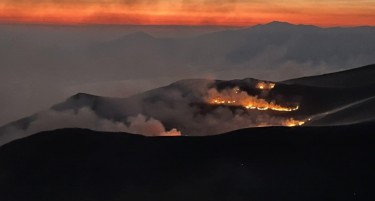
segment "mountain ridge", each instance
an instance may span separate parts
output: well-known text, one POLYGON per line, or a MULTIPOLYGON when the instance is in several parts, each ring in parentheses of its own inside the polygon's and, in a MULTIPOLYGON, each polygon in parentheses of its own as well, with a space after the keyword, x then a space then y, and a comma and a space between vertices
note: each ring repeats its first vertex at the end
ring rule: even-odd
POLYGON ((352 69, 346 70, 325 74, 313 76, 304 77, 283 81, 281 83, 292 84, 299 84, 312 86, 333 87, 355 87, 374 84, 375 81, 371 78, 375 76, 375 64, 365 66, 352 69))
MULTIPOLYGON (((374 119, 370 111, 362 114, 353 111, 352 104, 374 96, 375 84, 371 84, 373 79, 361 80, 371 83, 367 85, 359 85, 354 88, 352 82, 344 82, 342 87, 304 85, 301 81, 297 83, 283 82, 275 82, 275 87, 269 91, 260 90, 255 87, 261 82, 269 82, 250 78, 232 80, 190 79, 178 81, 160 88, 153 89, 127 98, 119 98, 103 97, 82 93, 75 94, 63 102, 53 106, 48 110, 0 127, 0 144, 4 144, 18 138, 27 136, 43 130, 67 127, 78 127, 89 128, 104 131, 127 129, 131 122, 136 120, 137 124, 147 125, 149 120, 161 126, 161 130, 169 131, 175 129, 181 131, 183 135, 198 136, 205 134, 218 134, 242 128, 255 126, 264 121, 266 125, 269 120, 269 126, 280 125, 280 121, 287 119, 302 120, 307 125, 323 125, 340 124, 341 118, 337 117, 331 112, 340 109, 337 114, 345 114, 346 122, 358 123, 374 119), (211 104, 207 98, 207 92, 213 89, 219 93, 235 88, 256 99, 261 99, 281 105, 292 106, 298 104, 299 108, 295 111, 285 112, 246 110, 243 107, 211 104), (331 119, 323 123, 322 119, 331 119)), ((334 79, 358 79, 353 75, 368 76, 375 71, 375 64, 357 69, 309 78, 301 78, 301 80, 320 79, 328 76, 334 84, 341 83, 334 79)), ((372 102, 368 101, 357 107, 372 109, 372 102)))

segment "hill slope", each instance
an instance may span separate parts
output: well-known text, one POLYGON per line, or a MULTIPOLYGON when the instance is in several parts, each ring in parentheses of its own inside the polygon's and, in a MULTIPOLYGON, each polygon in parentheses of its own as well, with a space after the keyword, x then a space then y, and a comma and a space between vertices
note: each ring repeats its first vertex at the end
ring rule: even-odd
POLYGON ((373 135, 374 125, 359 125, 336 127, 264 128, 240 130, 223 135, 197 138, 185 137, 174 138, 168 137, 149 138, 121 133, 102 133, 77 129, 69 129, 46 132, 13 142, 0 148, 0 199, 6 201, 51 201, 95 201, 104 200, 108 201, 127 200, 137 201, 162 200, 166 201, 170 200, 239 201, 252 200, 257 201, 292 200, 321 201, 330 200, 375 200, 375 175, 374 171, 375 165, 375 135, 373 135))
POLYGON ((309 122, 308 125, 345 125, 358 123, 365 122, 375 122, 375 97, 370 97, 372 98, 365 99, 334 110, 316 116, 313 121, 309 122))
POLYGON ((318 120, 334 111, 342 109, 375 96, 375 84, 362 85, 355 87, 340 81, 358 79, 364 84, 372 80, 365 80, 361 76, 371 75, 375 66, 367 66, 362 68, 335 74, 323 75, 311 79, 320 81, 328 78, 333 83, 344 83, 338 87, 324 87, 303 85, 302 81, 295 84, 289 83, 276 83, 275 87, 270 90, 265 90, 255 87, 262 81, 250 78, 239 80, 217 80, 195 79, 178 81, 167 86, 155 89, 127 98, 116 98, 102 97, 81 93, 75 95, 45 111, 4 126, 0 128, 0 145, 41 131, 51 130, 61 128, 87 128, 102 131, 118 131, 136 133, 148 135, 158 135, 174 129, 181 131, 183 135, 192 136, 212 135, 248 127, 285 125, 291 119, 303 121, 311 125, 335 125, 365 122, 375 117, 369 108, 373 108, 373 102, 367 102, 358 109, 346 110, 344 123, 341 118, 331 118, 325 117, 326 121, 318 120), (285 112, 269 110, 263 111, 255 109, 247 109, 243 107, 223 104, 212 104, 212 98, 207 95, 214 91, 213 99, 218 96, 231 97, 236 96, 233 90, 237 88, 242 92, 240 98, 255 103, 263 101, 287 107, 299 106, 298 110, 285 112))
POLYGON ((308 77, 299 78, 285 81, 282 83, 291 84, 295 84, 311 86, 328 87, 344 87, 349 88, 375 84, 375 80, 373 79, 375 76, 375 65, 369 65, 362 67, 348 70, 344 71, 327 74, 308 77))

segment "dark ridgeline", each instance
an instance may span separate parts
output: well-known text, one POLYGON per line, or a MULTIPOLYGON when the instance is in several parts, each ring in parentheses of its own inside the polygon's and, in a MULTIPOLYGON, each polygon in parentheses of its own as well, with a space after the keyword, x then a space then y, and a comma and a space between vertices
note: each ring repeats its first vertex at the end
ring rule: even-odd
MULTIPOLYGON (((150 138, 131 134, 98 132, 81 129, 66 129, 44 132, 0 146, 0 201, 141 201, 159 200, 164 201, 190 201, 194 200, 213 201, 240 201, 309 200, 313 201, 352 200, 375 201, 375 142, 374 91, 375 83, 371 76, 374 72, 374 65, 357 69, 325 75, 281 82, 267 95, 276 100, 281 95, 282 99, 290 100, 296 97, 302 108, 289 114, 295 116, 313 115, 315 117, 303 127, 287 128, 280 127, 258 128, 240 130, 221 135, 201 137, 158 137, 150 138)), ((175 107, 184 103, 189 108, 203 107, 199 112, 210 112, 213 106, 197 106, 200 89, 208 83, 214 85, 218 90, 237 86, 251 94, 258 92, 251 87, 258 80, 250 79, 225 81, 184 80, 125 99, 99 97, 86 94, 77 94, 63 103, 54 106, 51 110, 62 111, 87 107, 104 119, 122 119, 126 115, 139 114, 138 108, 142 108, 142 113, 156 117, 173 105, 176 117, 168 116, 168 120, 158 118, 168 125, 179 127, 178 116, 184 112, 175 107), (159 106, 160 101, 165 105, 164 109, 159 106), (178 96, 170 96, 177 92, 178 96)), ((11 124, 24 128, 37 119, 38 114, 11 124)), ((179 122, 188 129, 189 122, 179 122)))
POLYGON ((151 138, 121 133, 109 133, 78 129, 68 129, 45 132, 10 143, 0 148, 0 201, 100 201, 148 201, 152 200, 165 201, 190 201, 194 200, 211 201, 258 201, 293 200, 330 201, 375 200, 375 125, 371 123, 357 125, 334 127, 304 127, 288 128, 276 127, 247 129, 236 131, 222 135, 206 137, 159 137, 151 138))
MULTIPOLYGON (((218 125, 211 131, 197 132, 210 126, 201 121, 197 121, 194 117, 198 115, 211 113, 220 106, 209 104, 202 98, 207 90, 207 86, 216 88, 220 90, 237 87, 253 96, 259 96, 269 101, 275 101, 279 104, 284 105, 299 103, 300 109, 292 112, 282 113, 271 111, 263 111, 261 113, 276 117, 283 117, 299 119, 315 117, 304 125, 317 125, 322 126, 350 124, 371 121, 375 121, 375 103, 375 80, 371 78, 375 75, 375 65, 369 65, 360 68, 329 74, 279 82, 264 98, 259 90, 253 89, 258 80, 249 78, 229 81, 219 80, 194 79, 178 81, 167 86, 155 89, 126 98, 117 98, 103 97, 80 93, 69 98, 65 101, 54 106, 49 110, 55 112, 77 111, 83 108, 91 110, 100 119, 111 121, 124 122, 129 117, 141 114, 160 120, 168 129, 177 128, 187 135, 195 135, 216 134, 244 127, 236 127, 225 131, 218 125)), ((12 132, 16 129, 21 130, 26 130, 44 114, 42 112, 0 127, 0 145, 4 144, 13 140, 12 132)), ((249 111, 249 115, 256 116, 256 111, 249 111)), ((26 133, 17 137, 27 137, 26 133)), ((233 112, 240 108, 232 108, 233 112)), ((52 122, 58 125, 59 122, 52 122)))
POLYGON ((362 87, 368 85, 375 85, 375 80, 373 79, 375 76, 375 64, 365 66, 344 71, 326 74, 314 76, 298 78, 285 81, 282 83, 291 84, 296 84, 310 86, 327 87, 350 88, 362 87))

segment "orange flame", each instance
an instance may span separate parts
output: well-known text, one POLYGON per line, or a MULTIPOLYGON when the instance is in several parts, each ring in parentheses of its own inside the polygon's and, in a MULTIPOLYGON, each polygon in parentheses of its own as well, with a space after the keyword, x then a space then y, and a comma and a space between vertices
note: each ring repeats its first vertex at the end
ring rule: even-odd
POLYGON ((293 127, 297 126, 301 126, 306 123, 304 121, 296 120, 292 118, 291 118, 289 119, 288 119, 281 124, 284 126, 293 127))
MULTIPOLYGON (((291 107, 286 107, 279 105, 274 102, 268 102, 264 99, 261 99, 256 96, 250 96, 246 91, 242 91, 237 87, 232 89, 219 92, 215 89, 210 89, 205 100, 211 104, 220 105, 235 106, 239 106, 247 109, 248 110, 256 110, 263 111, 270 110, 282 112, 289 112, 294 111, 299 109, 299 106, 291 107)), ((288 119, 281 119, 276 125, 286 126, 291 127, 298 126, 302 126, 306 121, 296 120, 292 118, 288 119)), ((263 90, 271 90, 276 84, 270 83, 260 82, 256 87, 263 90)), ((269 124, 264 122, 260 124, 259 123, 258 127, 267 126, 273 126, 276 124, 269 124)))
POLYGON ((181 131, 178 130, 174 128, 169 131, 166 131, 160 134, 160 136, 182 136, 182 135, 181 131))
MULTIPOLYGON (((216 89, 210 89, 208 92, 207 101, 212 104, 225 105, 236 106, 240 106, 247 109, 255 110, 260 110, 264 111, 267 110, 271 110, 283 112, 287 112, 294 111, 299 109, 299 106, 293 107, 285 107, 277 104, 273 102, 268 102, 264 99, 260 99, 256 96, 249 96, 246 92, 242 91, 241 92, 239 88, 235 88, 231 90, 226 90, 219 93, 216 89)), ((269 87, 267 84, 267 88, 269 87)))
POLYGON ((274 88, 275 86, 275 84, 270 82, 266 82, 260 81, 256 86, 257 89, 266 90, 270 90, 274 88))

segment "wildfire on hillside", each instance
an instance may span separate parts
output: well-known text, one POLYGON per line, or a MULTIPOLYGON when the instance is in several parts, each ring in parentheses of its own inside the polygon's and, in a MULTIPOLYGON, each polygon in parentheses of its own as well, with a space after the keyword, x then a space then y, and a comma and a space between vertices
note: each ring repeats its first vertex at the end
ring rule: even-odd
POLYGON ((296 120, 292 118, 288 119, 287 120, 282 122, 282 125, 285 126, 292 127, 297 126, 301 126, 306 123, 305 122, 305 121, 296 120))
MULTIPOLYGON (((210 104, 217 105, 230 106, 234 106, 241 107, 247 110, 252 110, 265 111, 270 110, 280 112, 290 112, 295 111, 299 109, 299 105, 291 106, 283 106, 278 104, 274 101, 268 101, 264 99, 257 96, 253 96, 249 95, 246 91, 242 91, 240 88, 236 87, 235 88, 223 90, 219 92, 216 88, 209 89, 206 97, 206 101, 210 104)), ((277 125, 290 127, 297 126, 301 126, 306 122, 292 118, 286 118, 277 125)), ((275 87, 275 83, 263 82, 259 82, 256 86, 257 89, 266 90, 271 90, 275 87)), ((267 125, 267 122, 264 122, 264 125, 267 125)), ((276 125, 269 125, 272 126, 278 126, 276 125)))
POLYGON ((267 110, 271 110, 283 112, 289 112, 294 111, 299 109, 299 105, 292 107, 288 107, 277 104, 273 101, 269 102, 264 99, 259 98, 256 96, 250 96, 247 92, 243 91, 236 87, 236 88, 229 90, 224 90, 219 92, 215 89, 210 89, 208 92, 207 101, 211 104, 223 105, 234 106, 240 106, 249 110, 260 110, 264 111, 267 110))
POLYGON ((277 85, 274 83, 261 81, 257 83, 256 88, 262 90, 271 90, 277 85))

